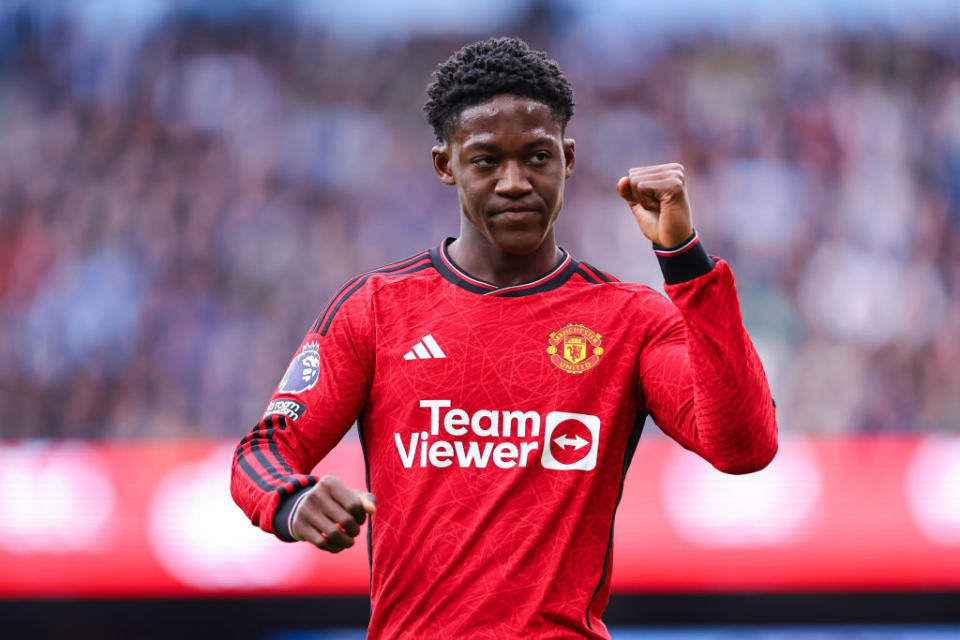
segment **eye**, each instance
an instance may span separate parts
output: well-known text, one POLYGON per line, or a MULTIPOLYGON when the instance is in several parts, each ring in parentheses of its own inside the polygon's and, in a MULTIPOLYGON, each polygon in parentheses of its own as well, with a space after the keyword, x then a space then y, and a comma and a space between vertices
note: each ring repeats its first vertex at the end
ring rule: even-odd
POLYGON ((534 164, 543 164, 547 162, 551 157, 549 153, 545 151, 536 151, 531 157, 531 159, 534 164))
POLYGON ((496 161, 493 157, 489 156, 480 156, 475 158, 471 159, 472 164, 478 167, 491 167, 495 165, 496 161))

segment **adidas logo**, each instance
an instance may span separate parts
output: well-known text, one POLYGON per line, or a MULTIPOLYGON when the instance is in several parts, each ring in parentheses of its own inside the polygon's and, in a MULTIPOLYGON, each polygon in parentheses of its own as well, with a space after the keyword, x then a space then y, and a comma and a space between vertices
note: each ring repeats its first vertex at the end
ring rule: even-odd
POLYGON ((440 358, 446 358, 445 354, 431 334, 428 334, 415 344, 412 349, 402 356, 406 360, 440 358))

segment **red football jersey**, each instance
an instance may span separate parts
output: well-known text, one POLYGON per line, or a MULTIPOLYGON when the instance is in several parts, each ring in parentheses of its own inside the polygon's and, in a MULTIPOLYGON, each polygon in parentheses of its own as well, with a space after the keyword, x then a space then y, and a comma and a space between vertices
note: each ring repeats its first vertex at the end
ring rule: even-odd
POLYGON ((642 285, 623 283, 567 254, 554 271, 531 283, 500 288, 463 273, 448 257, 444 244, 409 259, 354 278, 337 293, 306 336, 277 389, 262 420, 241 443, 234 458, 232 488, 234 498, 257 526, 291 541, 289 519, 296 496, 318 481, 308 473, 357 421, 366 459, 369 490, 377 496, 377 514, 370 518, 372 611, 367 638, 609 638, 601 616, 609 597, 614 519, 623 481, 647 414, 663 431, 722 470, 735 473, 762 468, 777 451, 774 409, 762 366, 742 325, 732 274, 723 260, 698 278, 666 287, 671 300, 642 285))

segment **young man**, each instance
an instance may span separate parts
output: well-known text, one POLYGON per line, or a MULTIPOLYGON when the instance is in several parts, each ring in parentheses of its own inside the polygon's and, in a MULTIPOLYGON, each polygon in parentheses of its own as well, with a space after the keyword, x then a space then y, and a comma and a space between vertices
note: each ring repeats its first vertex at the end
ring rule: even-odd
POLYGON ((558 248, 553 230, 575 162, 574 141, 563 136, 573 110, 572 90, 556 64, 516 39, 493 39, 465 47, 439 67, 428 90, 427 117, 438 137, 432 163, 441 182, 457 187, 461 212, 461 234, 411 258, 353 278, 337 292, 307 334, 256 428, 241 442, 233 462, 232 494, 255 524, 287 541, 304 540, 334 554, 352 545, 369 513, 372 612, 368 638, 609 638, 600 616, 608 602, 613 524, 623 480, 647 414, 669 435, 725 472, 744 473, 764 468, 777 452, 774 407, 761 365, 743 326, 728 264, 710 259, 692 228, 683 168, 677 163, 631 169, 615 185, 657 252, 670 300, 642 285, 623 283, 558 248), (365 453, 369 493, 348 489, 336 478, 309 474, 356 420, 365 453))

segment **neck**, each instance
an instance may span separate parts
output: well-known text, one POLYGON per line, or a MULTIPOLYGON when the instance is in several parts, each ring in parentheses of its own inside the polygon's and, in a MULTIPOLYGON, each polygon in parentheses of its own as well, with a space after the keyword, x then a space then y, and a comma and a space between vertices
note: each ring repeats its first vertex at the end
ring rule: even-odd
POLYGON ((539 247, 528 254, 516 254, 508 253, 493 245, 484 235, 463 233, 447 247, 447 253, 457 266, 471 276, 491 283, 499 287, 506 287, 533 281, 547 274, 557 266, 563 257, 563 253, 556 244, 552 228, 539 247))

